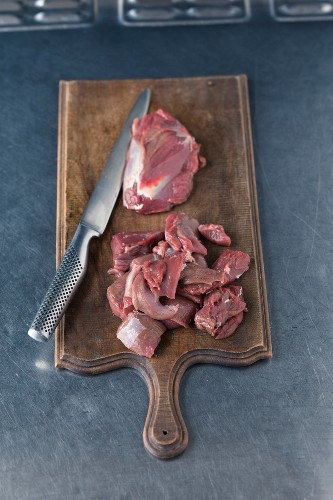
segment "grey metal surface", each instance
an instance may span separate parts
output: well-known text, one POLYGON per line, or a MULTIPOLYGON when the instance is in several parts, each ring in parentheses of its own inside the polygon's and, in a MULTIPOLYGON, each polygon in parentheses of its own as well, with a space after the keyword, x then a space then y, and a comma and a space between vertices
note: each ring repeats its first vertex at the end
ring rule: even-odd
POLYGON ((219 499, 331 500, 333 488, 333 358, 332 354, 333 208, 333 89, 333 29, 329 23, 286 25, 270 22, 223 27, 131 30, 105 26, 98 30, 5 34, 0 37, 0 174, 1 327, 0 402, 0 498, 5 500, 92 499, 219 499), (53 343, 41 344, 29 340, 25 332, 55 270, 55 231, 58 80, 63 79, 91 79, 187 76, 246 73, 249 77, 260 215, 273 341, 273 360, 240 369, 212 366, 195 366, 185 376, 181 390, 181 406, 189 431, 190 444, 184 455, 173 461, 160 462, 145 453, 141 436, 149 398, 143 381, 129 369, 94 377, 83 377, 53 368, 53 343))

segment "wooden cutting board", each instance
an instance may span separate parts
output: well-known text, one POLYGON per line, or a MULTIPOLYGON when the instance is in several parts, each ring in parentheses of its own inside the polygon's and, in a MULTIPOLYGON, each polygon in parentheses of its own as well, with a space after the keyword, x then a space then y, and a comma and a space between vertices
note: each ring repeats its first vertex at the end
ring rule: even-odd
MULTIPOLYGON (((178 118, 202 145, 202 153, 207 159, 207 166, 196 174, 193 191, 188 201, 173 210, 182 211, 204 223, 221 223, 232 238, 232 248, 247 252, 251 258, 250 270, 238 281, 243 287, 248 309, 243 322, 232 336, 223 340, 217 340, 194 327, 169 331, 164 334, 154 357, 150 360, 130 352, 115 336, 120 322, 110 311, 105 291, 113 279, 106 272, 112 264, 110 245, 111 235, 120 231, 153 230, 164 228, 166 214, 140 215, 125 209, 119 199, 105 233, 91 243, 88 270, 84 281, 66 313, 56 333, 55 365, 84 374, 97 374, 122 367, 136 368, 146 381, 150 396, 150 403, 143 434, 146 450, 160 458, 171 458, 182 452, 187 447, 188 435, 181 413, 178 398, 180 381, 186 369, 194 363, 212 363, 237 366, 248 365, 260 359, 271 357, 271 344, 264 272, 260 237, 249 111, 247 80, 245 76, 226 77, 152 80, 106 81, 76 81, 60 83, 59 120, 57 239, 57 266, 70 242, 86 205, 119 132, 134 102, 142 90, 149 86, 152 90, 151 112, 161 107, 178 118)), ((208 242, 209 264, 213 262, 224 249, 208 242)))

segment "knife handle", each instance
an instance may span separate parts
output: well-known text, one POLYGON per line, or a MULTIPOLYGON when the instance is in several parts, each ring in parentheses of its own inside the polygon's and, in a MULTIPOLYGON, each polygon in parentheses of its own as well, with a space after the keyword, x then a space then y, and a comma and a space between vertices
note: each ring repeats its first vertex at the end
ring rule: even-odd
POLYGON ((87 268, 87 262, 89 243, 92 237, 99 237, 98 232, 80 223, 69 247, 65 253, 61 263, 40 307, 28 332, 29 336, 38 341, 47 341, 54 331, 83 278, 87 268))

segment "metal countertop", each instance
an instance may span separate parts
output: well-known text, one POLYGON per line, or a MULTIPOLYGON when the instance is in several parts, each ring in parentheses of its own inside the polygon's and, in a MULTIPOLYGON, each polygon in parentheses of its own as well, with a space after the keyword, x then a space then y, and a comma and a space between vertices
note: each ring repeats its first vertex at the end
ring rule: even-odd
POLYGON ((241 25, 167 28, 128 29, 106 24, 90 29, 42 32, 8 33, 0 34, 0 241, 1 263, 0 312, 1 316, 0 401, 0 499, 95 499, 224 499, 325 500, 333 497, 333 358, 332 354, 333 326, 333 166, 333 25, 329 23, 282 24, 257 21, 241 25), (149 400, 144 382, 130 369, 93 377, 81 376, 53 368, 54 343, 38 344, 27 337, 27 331, 55 271, 55 238, 58 80, 199 76, 243 73, 249 77, 258 195, 273 344, 273 359, 240 369, 205 365, 192 367, 184 377, 180 397, 182 410, 189 432, 190 443, 184 455, 165 463, 146 454, 141 436, 149 400))

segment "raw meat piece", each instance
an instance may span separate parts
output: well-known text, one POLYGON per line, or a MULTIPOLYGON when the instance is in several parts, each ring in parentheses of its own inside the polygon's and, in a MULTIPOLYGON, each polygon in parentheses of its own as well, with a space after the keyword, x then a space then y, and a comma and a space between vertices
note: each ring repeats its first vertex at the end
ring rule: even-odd
POLYGON ((168 319, 174 316, 178 309, 178 306, 175 305, 171 306, 161 304, 158 296, 151 292, 147 285, 142 272, 140 272, 136 277, 133 282, 132 291, 132 301, 135 309, 143 312, 149 316, 154 319, 168 319))
MULTIPOLYGON (((111 240, 111 246, 114 264, 114 269, 120 271, 126 271, 129 269, 131 261, 136 257, 150 253, 153 246, 160 241, 164 239, 164 232, 160 231, 155 232, 123 232, 114 235, 111 240)), ((111 269, 109 273, 113 272, 111 269)))
POLYGON ((200 234, 208 240, 219 245, 224 246, 231 246, 231 241, 230 237, 226 234, 222 225, 208 224, 199 225, 198 230, 200 234))
POLYGON ((193 175, 206 164, 206 160, 199 155, 200 146, 181 123, 160 108, 159 110, 140 119, 134 119, 132 127, 132 138, 128 149, 124 173, 123 190, 123 200, 124 206, 137 212, 146 214, 167 211, 173 206, 183 203, 189 196, 193 187, 193 175))
POLYGON ((130 312, 135 308, 130 303, 127 308, 124 305, 124 295, 126 282, 128 273, 120 277, 116 280, 108 287, 107 292, 107 296, 109 303, 111 309, 115 315, 119 317, 123 320, 125 320, 129 312, 130 312))
POLYGON ((191 301, 200 306, 202 305, 203 299, 203 295, 201 294, 195 295, 187 293, 186 288, 187 287, 177 287, 177 295, 181 296, 191 301))
POLYGON ((118 278, 124 275, 125 272, 123 271, 118 271, 120 270, 113 268, 109 268, 107 272, 109 275, 113 275, 117 277, 118 278))
POLYGON ((224 274, 225 273, 208 268, 204 268, 194 264, 187 264, 181 273, 181 274, 177 289, 177 293, 187 296, 187 295, 194 296, 204 294, 209 292, 215 288, 224 284, 224 274))
POLYGON ((179 252, 183 252, 191 257, 192 261, 192 253, 197 253, 203 255, 207 255, 207 248, 200 242, 198 230, 199 222, 195 219, 191 219, 184 214, 179 213, 175 213, 168 216, 166 220, 165 237, 166 240, 173 249, 179 252))
POLYGON ((150 358, 153 356, 155 350, 161 339, 161 335, 165 332, 166 328, 162 322, 155 320, 144 314, 134 311, 128 315, 127 319, 120 325, 117 331, 117 337, 126 347, 138 354, 150 358))
POLYGON ((243 287, 242 286, 230 285, 228 288, 230 291, 232 293, 238 297, 243 301, 245 302, 244 299, 243 287))
POLYGON ((188 298, 193 297, 193 301, 195 296, 200 296, 207 293, 212 290, 212 288, 222 285, 218 281, 213 284, 198 283, 185 285, 179 284, 177 287, 177 294, 179 294, 183 296, 188 296, 188 298))
POLYGON ((194 316, 197 310, 197 307, 194 302, 183 297, 176 295, 175 299, 172 300, 168 298, 164 297, 161 300, 162 304, 167 305, 177 305, 178 309, 175 315, 171 319, 163 320, 165 326, 170 329, 182 327, 188 327, 194 316))
POLYGON ((204 302, 204 306, 195 314, 195 324, 199 329, 208 331, 214 338, 224 338, 232 334, 242 320, 243 312, 246 308, 246 304, 240 297, 236 295, 228 287, 221 287, 214 290, 205 297, 204 302))
POLYGON ((179 282, 180 285, 197 284, 208 284, 211 286, 215 282, 219 282, 219 284, 224 282, 224 272, 213 270, 215 269, 206 268, 199 266, 195 264, 187 264, 185 268, 181 272, 179 282))
POLYGON ((166 241, 159 241, 157 245, 158 246, 153 247, 152 252, 163 257, 165 256, 168 249, 172 249, 166 241))
POLYGON ((144 262, 143 267, 143 274, 145 279, 148 284, 151 291, 158 290, 160 290, 163 279, 166 273, 167 267, 165 260, 162 259, 154 261, 149 262, 149 261, 144 262))
POLYGON ((204 256, 200 254, 196 253, 193 253, 192 256, 194 260, 194 261, 198 266, 206 268, 208 267, 208 265, 204 256))
POLYGON ((216 337, 215 335, 215 339, 220 339, 229 337, 236 329, 242 321, 243 319, 243 311, 238 314, 232 317, 226 321, 226 323, 219 328, 216 337))
POLYGON ((141 270, 143 266, 145 261, 153 261, 159 259, 159 257, 152 253, 150 254, 141 256, 133 259, 130 265, 130 270, 127 276, 124 294, 124 306, 125 308, 129 307, 133 304, 132 299, 132 288, 134 280, 141 270))
POLYGON ((223 271, 225 276, 223 285, 230 283, 241 276, 243 273, 249 269, 250 259, 249 255, 240 251, 226 249, 218 258, 213 265, 212 268, 219 271, 223 271))
POLYGON ((164 261, 166 265, 166 271, 162 282, 159 289, 155 288, 151 288, 152 292, 159 296, 165 296, 171 299, 175 298, 176 291, 180 275, 184 265, 183 260, 183 255, 179 253, 175 253, 174 255, 168 255, 164 257, 164 261))

